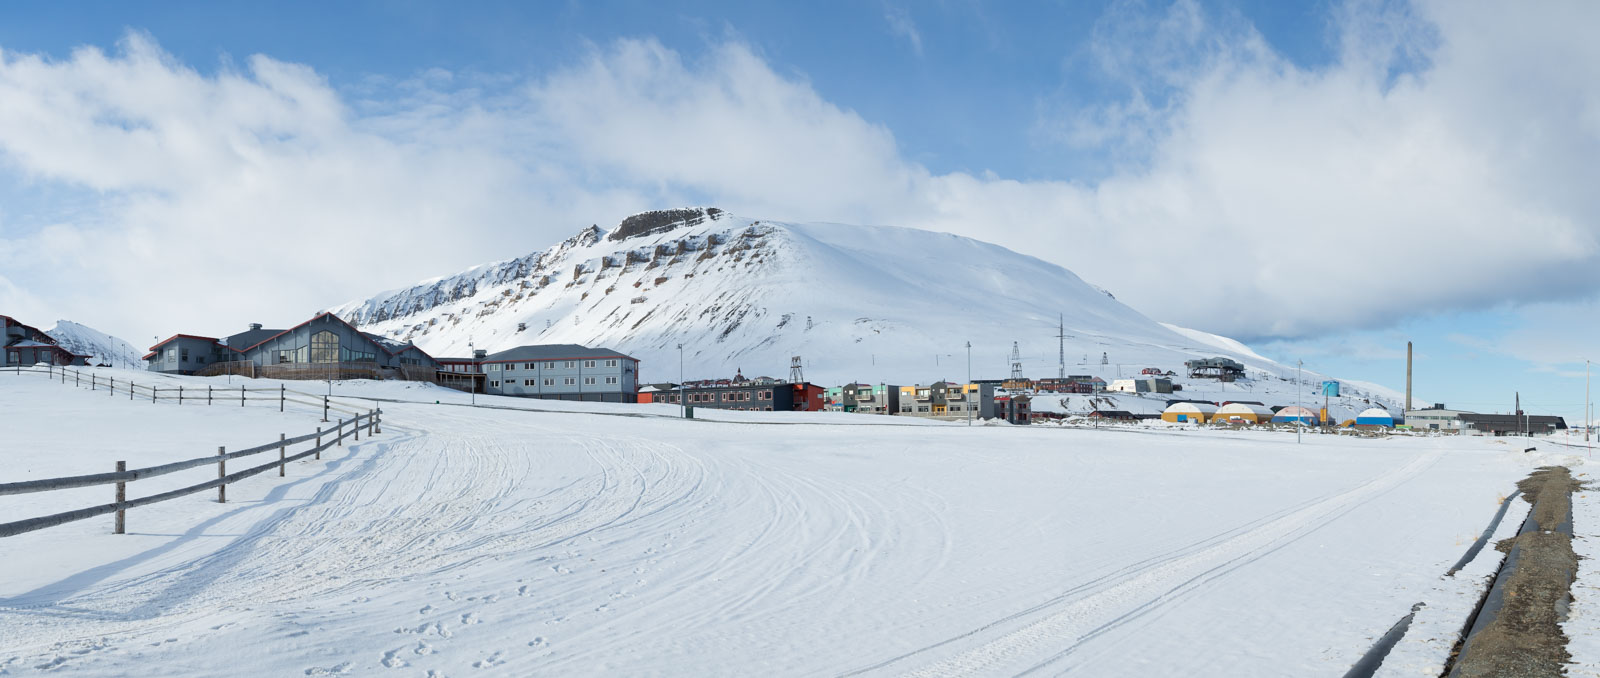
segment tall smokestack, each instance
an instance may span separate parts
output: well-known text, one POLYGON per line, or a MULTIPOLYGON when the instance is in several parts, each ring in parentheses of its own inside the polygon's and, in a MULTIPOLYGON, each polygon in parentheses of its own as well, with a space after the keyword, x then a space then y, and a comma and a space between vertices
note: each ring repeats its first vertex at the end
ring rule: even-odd
POLYGON ((1407 346, 1406 390, 1405 401, 1405 411, 1412 411, 1412 380, 1413 358, 1413 347, 1412 342, 1408 341, 1407 346))

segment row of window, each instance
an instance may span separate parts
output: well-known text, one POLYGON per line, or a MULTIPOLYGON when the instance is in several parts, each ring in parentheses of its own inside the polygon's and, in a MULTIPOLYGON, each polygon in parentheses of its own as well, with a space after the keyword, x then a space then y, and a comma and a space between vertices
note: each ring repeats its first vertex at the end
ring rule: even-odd
MULTIPOLYGON (((583 368, 596 368, 601 361, 593 360, 578 361, 574 360, 566 361, 544 361, 544 369, 557 369, 559 364, 562 368, 568 369, 577 368, 581 361, 583 368)), ((519 368, 517 363, 491 363, 487 365, 488 371, 515 371, 519 368)), ((521 369, 530 371, 538 368, 538 362, 527 362, 521 364, 521 369)), ((618 359, 608 359, 603 361, 605 367, 618 367, 618 359)))
MULTIPOLYGON (((577 385, 577 377, 564 377, 562 385, 571 386, 577 385)), ((597 377, 583 377, 583 385, 597 385, 597 377)), ((606 385, 617 385, 620 381, 614 376, 604 377, 606 385)), ((542 386, 555 386, 556 378, 543 378, 542 386)), ((530 387, 537 385, 538 379, 524 379, 522 385, 530 387)), ((490 387, 499 387, 501 383, 499 380, 490 380, 490 387)), ((504 383, 508 386, 515 385, 515 381, 509 379, 504 383)))

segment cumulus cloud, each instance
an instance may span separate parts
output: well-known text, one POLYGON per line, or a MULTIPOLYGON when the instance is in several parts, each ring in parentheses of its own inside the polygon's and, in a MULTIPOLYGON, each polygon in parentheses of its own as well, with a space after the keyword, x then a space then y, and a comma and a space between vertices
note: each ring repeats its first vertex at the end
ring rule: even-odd
POLYGON ((1600 46, 1585 34, 1598 12, 1590 3, 1347 3, 1332 16, 1337 53, 1331 63, 1309 68, 1290 63, 1248 25, 1182 0, 1153 14, 1113 10, 1095 30, 1087 64, 1124 88, 1116 100, 1045 107, 1062 153, 1113 148, 1114 170, 1093 180, 1023 181, 986 172, 938 174, 907 158, 890 130, 822 97, 801 75, 769 63, 752 46, 733 40, 685 55, 648 38, 607 42, 560 70, 468 84, 439 71, 402 83, 376 82, 357 99, 335 90, 309 68, 253 56, 244 70, 201 75, 135 34, 113 55, 85 48, 63 62, 7 53, 0 65, 0 153, 32 181, 64 183, 97 196, 96 211, 51 231, 0 226, 0 257, 13 283, 38 290, 56 273, 27 269, 17 253, 71 252, 59 274, 149 302, 98 309, 126 321, 177 298, 196 316, 215 315, 233 325, 264 313, 297 314, 482 259, 521 255, 581 225, 664 204, 709 202, 752 217, 909 225, 982 238, 1066 266, 1155 318, 1244 338, 1299 337, 1336 329, 1381 327, 1403 316, 1591 294, 1600 284, 1600 166, 1600 46))

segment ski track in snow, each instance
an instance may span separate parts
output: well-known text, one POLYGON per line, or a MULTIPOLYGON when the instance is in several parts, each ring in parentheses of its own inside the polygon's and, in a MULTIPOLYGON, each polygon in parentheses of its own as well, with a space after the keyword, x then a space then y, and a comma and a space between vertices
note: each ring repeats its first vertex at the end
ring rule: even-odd
POLYGON ((1387 472, 1339 494, 1319 497, 1183 547, 1094 578, 1043 603, 985 625, 963 635, 845 675, 857 675, 888 668, 953 643, 998 631, 1004 635, 906 675, 916 676, 1032 674, 1055 666, 1096 638, 1186 596, 1243 565, 1255 561, 1316 531, 1339 517, 1419 475, 1438 462, 1443 453, 1436 450, 1419 454, 1398 470, 1387 472), (1045 612, 1048 616, 1006 633, 1009 624, 1045 612))
MULTIPOLYGON (((124 560, 97 564, 35 588, 0 595, 0 674, 126 675, 132 667, 159 667, 169 675, 208 675, 236 649, 258 674, 333 675, 499 673, 994 675, 1049 674, 1090 666, 1187 601, 1225 582, 1228 591, 1251 587, 1229 574, 1281 551, 1426 474, 1451 454, 1440 444, 1393 447, 1354 466, 1329 466, 1318 455, 1285 462, 1280 438, 1160 434, 1137 436, 1082 431, 760 426, 396 404, 386 406, 385 433, 294 466, 289 478, 246 482, 266 495, 256 502, 247 490, 219 516, 182 527, 171 543, 147 532, 149 547, 124 560), (1117 460, 1137 450, 1162 463, 1232 464, 1210 476, 1214 492, 1251 494, 1181 528, 1147 529, 1151 513, 1136 513, 1113 531, 1074 523, 1129 487, 1184 475, 1117 460), (1287 490, 1254 493, 1264 474, 1245 461, 1346 471, 1284 479, 1287 490), (1112 488, 1053 515, 1051 495, 1063 478, 1076 490, 1112 488), (1018 551, 999 550, 1046 533, 1053 540, 1018 551), (1081 546, 1106 552, 1075 551, 1071 563, 1052 563, 1050 556, 1081 546), (1001 440, 1028 440, 1025 455, 1001 449, 1001 440), (1092 527, 1093 541, 1073 540, 1077 527, 1092 527), (978 494, 963 491, 966 474, 973 474, 978 494), (1014 503, 1005 493, 1014 485, 1027 501, 1014 503), (798 435, 807 451, 779 443, 798 435)), ((1332 664, 1365 649, 1359 643, 1337 640, 1332 664)), ((1187 490, 1179 500, 1197 508, 1205 490, 1187 490)))

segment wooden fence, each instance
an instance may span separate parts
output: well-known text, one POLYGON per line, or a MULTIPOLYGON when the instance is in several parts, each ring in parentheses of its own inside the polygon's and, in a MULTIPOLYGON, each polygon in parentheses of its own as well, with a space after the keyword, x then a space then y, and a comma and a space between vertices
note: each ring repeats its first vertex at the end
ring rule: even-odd
POLYGON ((353 436, 359 442, 363 427, 369 436, 381 433, 381 410, 373 410, 347 419, 340 419, 333 430, 318 429, 314 432, 292 438, 280 434, 279 440, 231 453, 219 446, 217 456, 197 458, 127 471, 125 461, 116 461, 116 472, 34 480, 0 484, 0 496, 70 489, 115 483, 115 502, 44 516, 0 524, 0 538, 7 537, 115 512, 114 534, 125 533, 127 510, 184 496, 213 488, 218 490, 217 502, 225 502, 227 485, 275 468, 283 478, 287 463, 315 455, 319 460, 322 450, 341 445, 344 438, 353 436), (132 500, 126 498, 127 483, 177 472, 215 463, 217 470, 217 479, 132 500), (278 460, 229 474, 226 470, 226 461, 271 451, 278 450, 278 460), (288 447, 314 440, 313 447, 291 455, 287 453, 288 447))
POLYGON ((119 380, 89 371, 64 367, 47 366, 43 367, 16 367, 3 373, 43 375, 50 379, 95 391, 106 391, 108 396, 119 397, 125 394, 130 401, 168 402, 213 405, 230 405, 236 402, 242 407, 249 402, 277 403, 281 413, 289 402, 322 408, 324 422, 329 422, 332 411, 339 411, 349 414, 360 414, 363 410, 350 404, 331 400, 329 396, 291 390, 280 384, 279 388, 248 388, 243 385, 237 388, 208 385, 204 388, 153 384, 148 382, 142 385, 130 379, 119 380))

